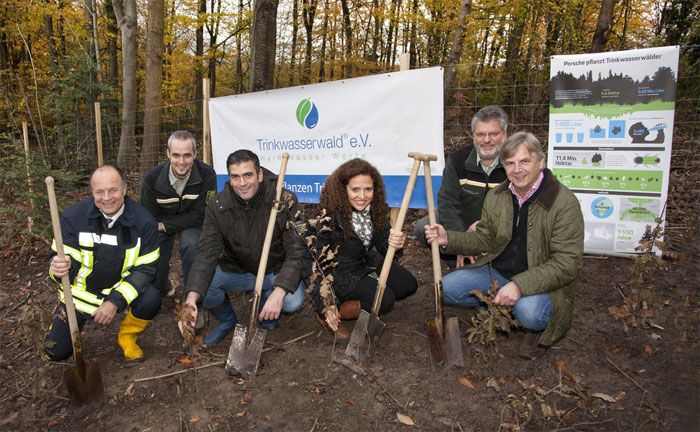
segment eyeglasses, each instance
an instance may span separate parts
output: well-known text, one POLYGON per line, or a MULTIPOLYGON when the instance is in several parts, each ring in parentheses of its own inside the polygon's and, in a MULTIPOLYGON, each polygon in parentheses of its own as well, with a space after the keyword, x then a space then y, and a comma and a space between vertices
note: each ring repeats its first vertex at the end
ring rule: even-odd
POLYGON ((486 138, 487 136, 491 139, 495 139, 496 138, 502 134, 502 130, 497 132, 487 132, 489 133, 481 132, 475 133, 474 136, 475 138, 482 139, 486 138))

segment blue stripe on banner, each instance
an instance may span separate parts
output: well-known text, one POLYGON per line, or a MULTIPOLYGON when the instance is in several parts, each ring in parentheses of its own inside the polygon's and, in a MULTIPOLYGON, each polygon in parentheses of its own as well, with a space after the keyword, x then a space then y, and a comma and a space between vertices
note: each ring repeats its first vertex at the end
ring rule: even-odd
MULTIPOLYGON (((327 177, 326 175, 285 175, 285 187, 295 192, 298 198, 301 203, 318 203, 319 199, 320 191, 327 177)), ((385 183, 387 198, 387 202, 390 207, 400 207, 408 180, 408 176, 382 176, 385 183)), ((409 208, 427 208, 426 192, 425 185, 424 176, 419 175, 417 179, 411 199, 409 203, 409 208)), ((437 206, 437 193, 440 187, 442 178, 441 176, 432 176, 432 182, 435 202, 437 206)), ((228 178, 226 174, 219 174, 217 177, 217 190, 221 191, 228 178)))

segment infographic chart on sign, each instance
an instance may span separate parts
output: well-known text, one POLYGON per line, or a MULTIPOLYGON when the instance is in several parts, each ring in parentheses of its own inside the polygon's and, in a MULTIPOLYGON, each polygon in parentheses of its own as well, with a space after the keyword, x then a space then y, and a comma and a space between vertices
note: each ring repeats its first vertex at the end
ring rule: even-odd
POLYGON ((679 51, 677 46, 593 54, 553 56, 551 63, 550 88, 550 116, 548 166, 561 183, 570 188, 578 197, 585 220, 585 251, 592 253, 626 254, 634 252, 648 225, 655 225, 656 218, 663 216, 668 187, 679 51))

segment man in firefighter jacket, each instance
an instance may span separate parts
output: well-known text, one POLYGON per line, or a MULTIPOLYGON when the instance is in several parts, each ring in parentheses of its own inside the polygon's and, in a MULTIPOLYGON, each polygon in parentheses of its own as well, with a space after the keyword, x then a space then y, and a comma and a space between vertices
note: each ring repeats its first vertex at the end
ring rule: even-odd
POLYGON ((169 280, 170 260, 175 237, 180 234, 179 251, 182 263, 183 285, 186 281, 197 251, 197 246, 201 232, 207 200, 216 193, 216 173, 211 167, 196 159, 196 139, 189 131, 176 131, 168 138, 166 154, 169 160, 158 165, 147 174, 143 181, 141 195, 141 204, 148 209, 157 221, 159 236, 160 257, 154 283, 154 287, 164 296, 171 292, 169 280))
MULTIPOLYGON (((70 279, 78 324, 81 329, 85 322, 91 319, 100 325, 110 325, 117 313, 129 309, 121 323, 118 335, 118 342, 127 361, 140 360, 145 356, 135 340, 160 309, 160 295, 152 285, 159 257, 157 225, 151 214, 143 207, 126 196, 127 187, 125 179, 119 170, 113 166, 105 165, 95 170, 90 178, 91 195, 64 211, 60 219, 64 246, 65 260, 58 259, 53 241, 50 257, 49 276, 56 282, 62 303, 65 301, 60 280, 66 273, 70 279)), ((46 341, 46 353, 50 360, 60 361, 70 356, 72 352, 71 338, 64 307, 61 303, 56 309, 46 341)))

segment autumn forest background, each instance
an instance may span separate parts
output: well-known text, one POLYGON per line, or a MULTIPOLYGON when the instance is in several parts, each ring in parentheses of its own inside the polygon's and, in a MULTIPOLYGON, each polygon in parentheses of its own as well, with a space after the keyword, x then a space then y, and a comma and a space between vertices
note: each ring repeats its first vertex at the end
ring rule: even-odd
POLYGON ((4 211, 17 215, 13 197, 27 193, 22 123, 26 121, 30 166, 39 181, 47 172, 54 173, 68 189, 96 164, 95 102, 99 102, 105 161, 123 166, 137 178, 163 158, 163 145, 170 131, 187 128, 202 138, 203 78, 208 78, 209 97, 341 79, 397 70, 401 53, 410 53, 410 68, 445 67, 445 147, 448 152, 468 139, 468 120, 477 107, 492 103, 503 105, 511 116, 514 130, 529 128, 545 141, 547 134, 549 55, 617 50, 666 45, 682 45, 675 137, 692 139, 698 132, 698 81, 700 50, 700 8, 695 1, 604 0, 600 1, 566 0, 147 0, 5 0, 0 8, 0 143, 0 152, 8 167, 2 182, 11 186, 0 193, 4 211))

